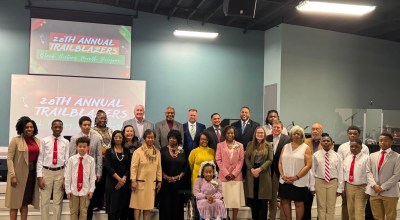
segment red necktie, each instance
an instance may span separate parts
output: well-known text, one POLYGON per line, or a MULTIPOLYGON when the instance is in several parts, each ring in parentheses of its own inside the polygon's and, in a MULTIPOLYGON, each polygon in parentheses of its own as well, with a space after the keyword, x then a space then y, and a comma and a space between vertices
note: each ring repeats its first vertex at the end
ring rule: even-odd
POLYGON ((329 155, 327 152, 325 155, 325 173, 324 178, 327 183, 331 182, 330 181, 330 174, 329 159, 329 155))
POLYGON ((78 170, 77 184, 77 188, 78 192, 82 190, 81 189, 83 188, 83 162, 82 164, 83 157, 79 157, 80 160, 78 170))
POLYGON ((53 154, 53 158, 52 163, 53 165, 57 165, 58 148, 57 143, 57 138, 55 138, 54 143, 53 154))
POLYGON ((384 161, 384 154, 387 153, 383 150, 381 153, 381 155, 378 166, 378 175, 379 173, 381 168, 384 161))
POLYGON ((218 140, 219 143, 220 141, 220 139, 221 135, 219 129, 216 129, 216 133, 218 140))
POLYGON ((354 168, 356 156, 354 154, 353 159, 351 163, 350 171, 349 176, 349 182, 352 183, 354 182, 354 168))

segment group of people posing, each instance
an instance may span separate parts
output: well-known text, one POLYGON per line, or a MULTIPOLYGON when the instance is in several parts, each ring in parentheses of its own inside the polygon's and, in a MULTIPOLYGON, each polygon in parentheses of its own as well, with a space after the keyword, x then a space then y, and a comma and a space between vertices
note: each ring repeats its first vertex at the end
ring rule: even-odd
POLYGON ((25 116, 20 118, 16 124, 17 136, 12 139, 9 145, 7 158, 8 172, 6 196, 6 207, 10 208, 10 220, 16 220, 19 208, 22 220, 27 219, 28 205, 32 204, 36 208, 40 207, 42 220, 61 219, 62 203, 65 192, 69 201, 71 220, 91 220, 95 211, 104 207, 109 219, 132 219, 139 220, 142 214, 144 220, 148 220, 150 211, 157 206, 160 220, 184 219, 184 204, 192 195, 196 199, 198 212, 203 219, 226 219, 226 208, 232 211, 231 219, 237 220, 239 208, 247 205, 251 208, 253 220, 275 219, 280 206, 280 219, 292 219, 292 201, 295 205, 296 220, 311 219, 311 205, 316 194, 318 209, 318 219, 334 219, 336 196, 342 196, 342 219, 365 219, 366 204, 369 199, 374 219, 395 219, 397 203, 399 197, 400 163, 399 154, 391 150, 393 135, 383 132, 379 138, 380 151, 371 154, 359 138, 360 128, 351 125, 347 130, 349 141, 341 145, 335 153, 333 139, 324 133, 321 123, 314 123, 311 128, 311 138, 305 138, 304 128, 293 126, 289 134, 283 125, 276 110, 269 110, 264 126, 250 119, 250 107, 241 107, 240 120, 222 128, 220 114, 211 114, 211 126, 207 128, 197 121, 197 109, 188 109, 188 123, 182 124, 174 120, 176 110, 170 106, 166 108, 165 115, 166 119, 154 125, 144 118, 145 110, 143 105, 136 105, 134 111, 134 118, 124 122, 121 129, 113 131, 107 126, 107 114, 101 110, 97 112, 93 128, 91 119, 85 115, 79 119, 80 132, 70 138, 70 142, 62 136, 63 122, 57 119, 51 123, 52 135, 39 139, 35 137, 38 133, 35 121, 25 116), (51 195, 53 199, 53 214, 50 219, 49 211, 51 195))

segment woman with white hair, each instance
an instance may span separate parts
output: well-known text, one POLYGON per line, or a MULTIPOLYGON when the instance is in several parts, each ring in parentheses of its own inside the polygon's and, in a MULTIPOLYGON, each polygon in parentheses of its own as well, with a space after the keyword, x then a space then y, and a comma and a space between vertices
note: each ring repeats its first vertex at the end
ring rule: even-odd
POLYGON ((291 143, 285 145, 282 150, 279 162, 279 170, 281 175, 279 189, 279 196, 281 199, 281 206, 283 209, 286 219, 292 219, 291 212, 291 201, 294 201, 296 213, 296 220, 302 220, 304 213, 304 201, 308 193, 309 179, 309 171, 312 165, 312 156, 310 147, 304 143, 305 139, 304 129, 296 125, 290 131, 291 143))

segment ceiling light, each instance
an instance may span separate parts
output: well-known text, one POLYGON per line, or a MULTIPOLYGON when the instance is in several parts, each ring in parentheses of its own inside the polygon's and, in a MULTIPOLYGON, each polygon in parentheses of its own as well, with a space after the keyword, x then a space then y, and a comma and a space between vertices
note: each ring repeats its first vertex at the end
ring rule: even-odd
POLYGON ((362 15, 366 14, 374 10, 375 10, 376 6, 370 5, 345 4, 345 3, 326 2, 322 1, 303 1, 299 3, 300 4, 296 7, 299 11, 310 12, 335 13, 336 14, 357 15, 361 16, 362 15))
POLYGON ((204 38, 208 38, 210 39, 215 38, 219 35, 218 33, 208 32, 199 32, 191 31, 175 30, 174 33, 175 36, 186 37, 204 38))

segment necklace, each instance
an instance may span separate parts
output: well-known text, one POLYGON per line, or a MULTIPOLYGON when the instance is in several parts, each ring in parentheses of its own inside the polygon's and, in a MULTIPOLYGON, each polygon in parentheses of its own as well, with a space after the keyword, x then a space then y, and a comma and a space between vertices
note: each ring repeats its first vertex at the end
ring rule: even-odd
POLYGON ((115 151, 115 147, 114 149, 117 160, 121 162, 124 158, 124 154, 122 153, 121 152, 122 156, 121 159, 120 159, 116 150, 115 151))

